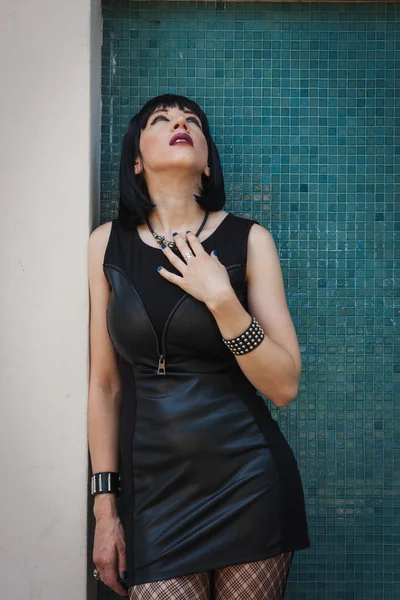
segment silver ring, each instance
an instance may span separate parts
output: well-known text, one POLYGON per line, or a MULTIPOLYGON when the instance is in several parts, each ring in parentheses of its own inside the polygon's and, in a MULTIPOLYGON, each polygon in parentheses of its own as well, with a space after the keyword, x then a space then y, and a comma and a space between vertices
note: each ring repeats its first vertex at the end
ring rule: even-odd
POLYGON ((97 568, 96 567, 93 571, 93 575, 96 580, 100 580, 100 574, 97 568))
POLYGON ((186 260, 190 260, 188 259, 194 258, 194 255, 190 252, 188 252, 184 254, 185 261, 186 260))

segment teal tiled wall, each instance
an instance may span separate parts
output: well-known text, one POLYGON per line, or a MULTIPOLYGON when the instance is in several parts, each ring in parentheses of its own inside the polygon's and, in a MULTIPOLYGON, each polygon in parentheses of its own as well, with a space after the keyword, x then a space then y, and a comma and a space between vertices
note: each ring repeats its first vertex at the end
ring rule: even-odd
MULTIPOLYGON (((222 158, 227 192, 227 210, 261 220, 273 235, 279 251, 288 303, 301 346, 303 369, 298 399, 282 410, 272 409, 297 457, 305 488, 312 548, 296 554, 288 587, 287 600, 393 600, 400 598, 399 463, 395 472, 395 452, 399 453, 400 426, 399 413, 400 371, 399 332, 400 130, 400 4, 337 4, 310 3, 136 2, 110 0, 104 3, 101 217, 104 222, 116 215, 120 143, 131 116, 151 97, 164 92, 179 92, 196 100, 206 111, 222 158)), ((115 598, 102 587, 100 598, 115 598)))

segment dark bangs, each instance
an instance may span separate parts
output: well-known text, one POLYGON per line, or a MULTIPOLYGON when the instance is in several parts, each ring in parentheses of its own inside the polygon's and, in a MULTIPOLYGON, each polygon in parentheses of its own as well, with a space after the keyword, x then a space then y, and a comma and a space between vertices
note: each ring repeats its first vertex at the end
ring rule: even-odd
POLYGON ((122 144, 119 177, 119 204, 118 217, 124 229, 130 229, 146 221, 154 206, 149 196, 144 173, 134 174, 134 164, 137 157, 141 158, 140 147, 140 134, 145 127, 151 114, 158 108, 168 109, 177 107, 181 110, 185 109, 194 113, 201 121, 203 133, 208 144, 208 162, 210 169, 210 178, 203 175, 200 193, 194 196, 199 205, 206 211, 218 211, 224 206, 225 200, 224 184, 221 165, 218 151, 210 133, 209 124, 206 116, 197 103, 183 96, 172 94, 165 94, 156 97, 147 102, 142 108, 131 120, 127 131, 124 136, 122 144))

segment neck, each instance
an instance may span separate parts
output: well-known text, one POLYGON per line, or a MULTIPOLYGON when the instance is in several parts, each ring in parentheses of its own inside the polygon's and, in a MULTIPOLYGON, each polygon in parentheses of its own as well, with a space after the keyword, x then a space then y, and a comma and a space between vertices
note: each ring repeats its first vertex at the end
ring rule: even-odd
POLYGON ((163 176, 162 181, 157 178, 147 181, 147 185, 150 197, 155 206, 149 217, 149 221, 154 230, 160 235, 164 235, 167 239, 171 239, 172 233, 178 232, 184 235, 188 230, 192 230, 196 231, 199 227, 204 217, 205 213, 195 200, 194 194, 199 194, 199 181, 198 183, 176 174, 173 178, 167 180, 163 176))

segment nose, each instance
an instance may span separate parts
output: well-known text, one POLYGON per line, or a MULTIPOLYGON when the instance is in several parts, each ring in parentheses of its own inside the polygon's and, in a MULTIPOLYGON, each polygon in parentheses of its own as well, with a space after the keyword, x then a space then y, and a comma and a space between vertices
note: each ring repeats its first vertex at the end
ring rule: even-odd
POLYGON ((173 125, 173 129, 174 131, 180 128, 182 128, 187 131, 189 131, 189 128, 184 115, 181 115, 176 118, 174 123, 173 125))

